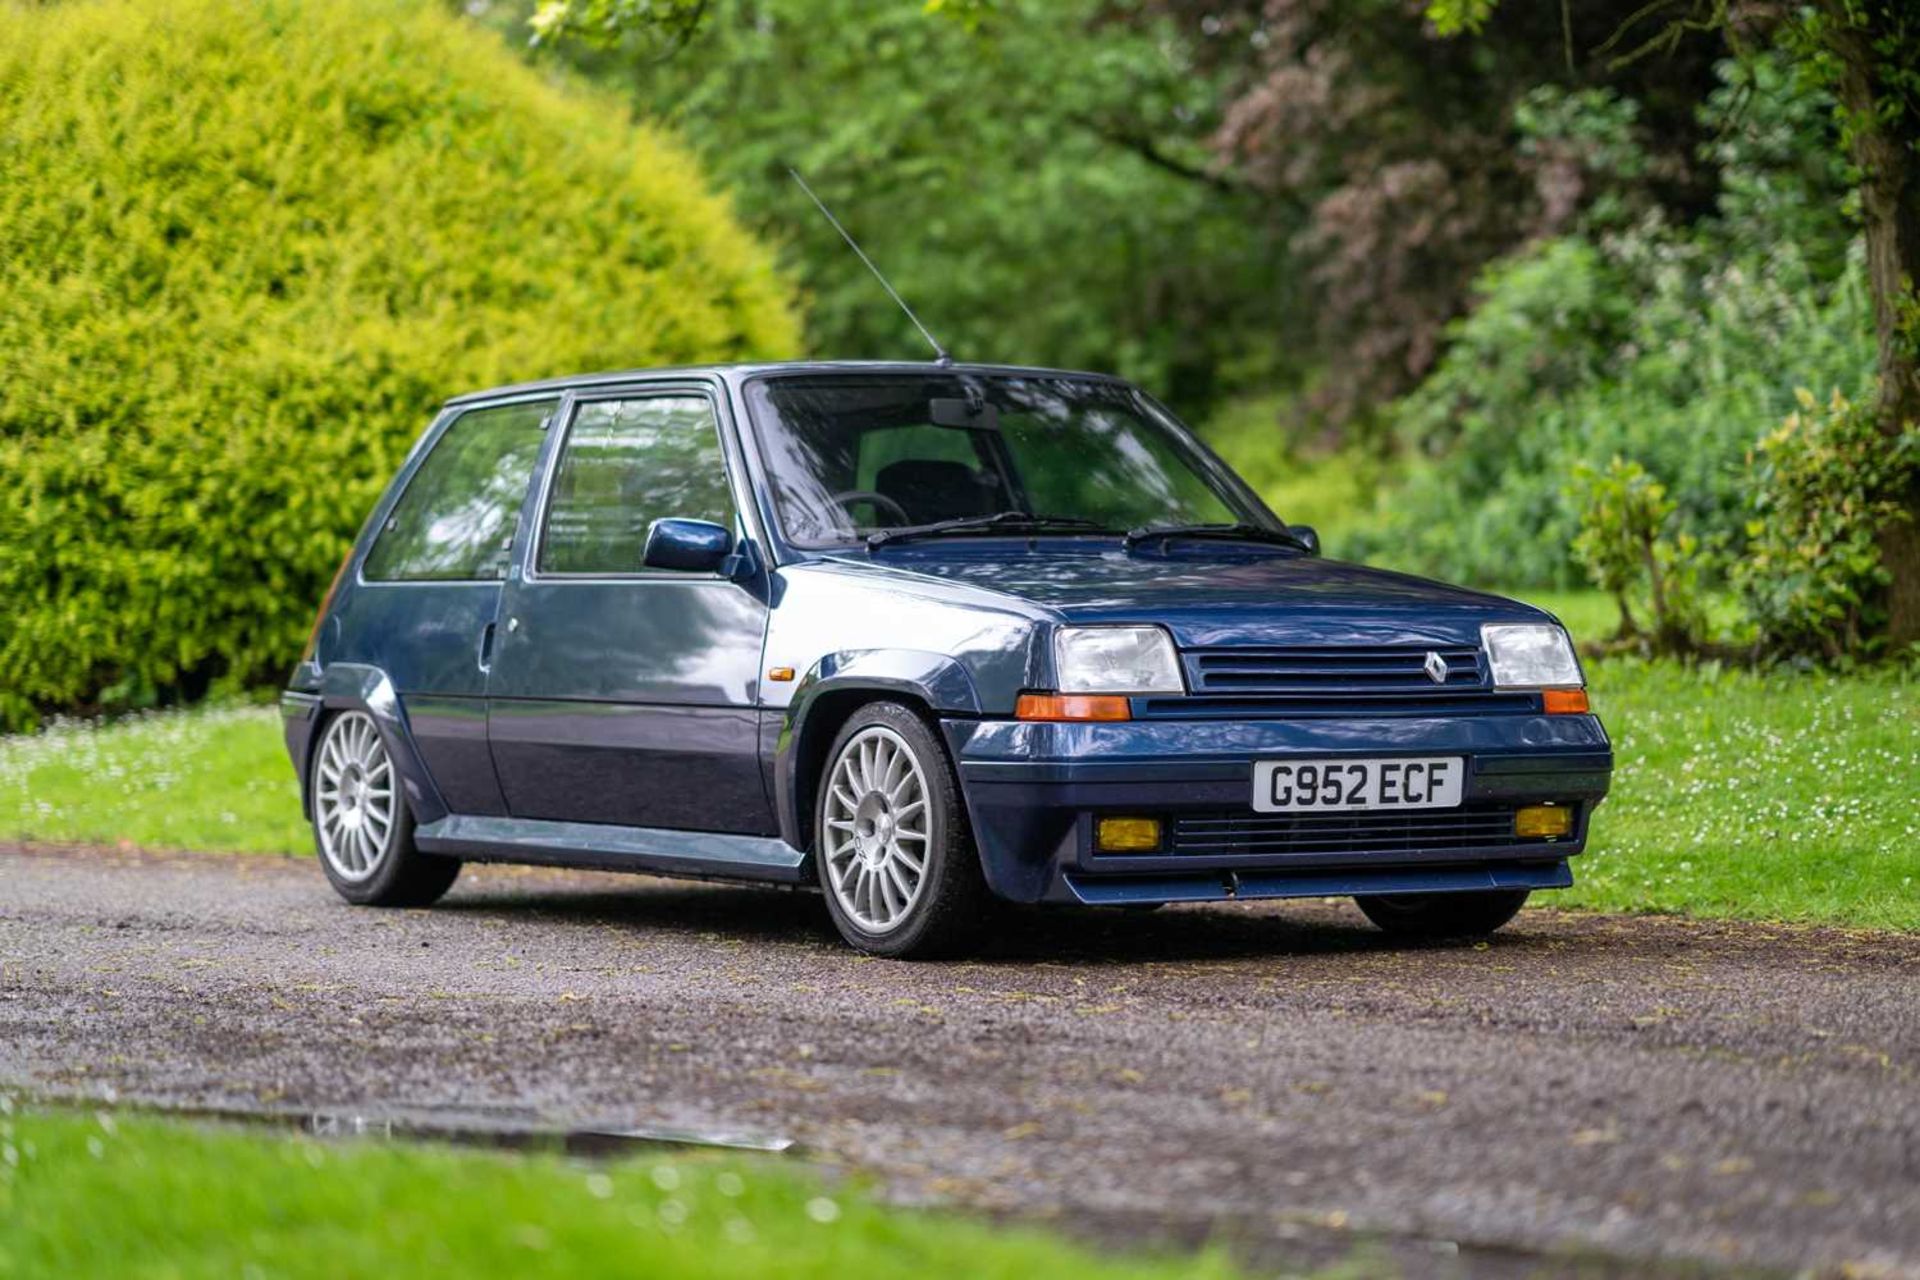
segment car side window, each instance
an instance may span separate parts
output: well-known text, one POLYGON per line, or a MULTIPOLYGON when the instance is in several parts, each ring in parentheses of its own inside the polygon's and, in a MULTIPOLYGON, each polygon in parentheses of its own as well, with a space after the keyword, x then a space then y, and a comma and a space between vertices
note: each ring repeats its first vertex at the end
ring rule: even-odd
POLYGON ((538 559, 540 573, 564 575, 632 574, 642 571, 642 555, 649 526, 659 518, 693 518, 733 527, 734 512, 711 402, 699 395, 658 395, 581 403, 569 431, 554 476, 538 559))
POLYGON ((366 561, 363 576, 374 581, 502 580, 506 575, 512 541, 543 438, 542 426, 558 401, 548 400, 466 411, 442 432, 389 514, 366 561))

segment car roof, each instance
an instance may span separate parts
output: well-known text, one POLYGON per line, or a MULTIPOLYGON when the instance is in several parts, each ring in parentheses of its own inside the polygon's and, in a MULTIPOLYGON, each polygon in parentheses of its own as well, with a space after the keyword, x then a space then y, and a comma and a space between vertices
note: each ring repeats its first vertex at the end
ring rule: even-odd
POLYGON ((736 384, 757 376, 812 373, 900 373, 926 375, 978 374, 1065 377, 1125 382, 1112 374, 1028 366, 969 363, 940 364, 929 361, 842 361, 798 361, 735 363, 649 368, 582 374, 507 385, 451 396, 445 403, 450 406, 543 392, 562 392, 680 376, 718 376, 736 384))

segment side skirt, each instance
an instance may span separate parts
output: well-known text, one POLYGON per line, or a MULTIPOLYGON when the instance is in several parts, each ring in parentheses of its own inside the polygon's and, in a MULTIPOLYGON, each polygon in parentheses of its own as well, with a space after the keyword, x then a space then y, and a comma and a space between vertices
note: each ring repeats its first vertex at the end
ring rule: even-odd
POLYGON ((464 815, 452 815, 417 828, 414 841, 423 852, 453 856, 467 860, 536 864, 591 869, 787 884, 806 884, 804 852, 777 838, 555 821, 464 815))

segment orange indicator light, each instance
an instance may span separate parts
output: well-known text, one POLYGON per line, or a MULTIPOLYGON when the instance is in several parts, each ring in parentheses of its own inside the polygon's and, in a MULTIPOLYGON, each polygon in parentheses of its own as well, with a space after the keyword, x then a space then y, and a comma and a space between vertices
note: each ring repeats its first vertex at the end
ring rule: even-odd
POLYGON ((1549 714, 1584 714, 1589 712, 1590 706, 1587 692, 1583 689, 1548 689, 1543 692, 1545 712, 1549 714))
POLYGON ((1016 705, 1016 718, 1030 721, 1128 721, 1131 717, 1129 700, 1123 696, 1101 695, 1066 695, 1029 693, 1020 695, 1016 705))

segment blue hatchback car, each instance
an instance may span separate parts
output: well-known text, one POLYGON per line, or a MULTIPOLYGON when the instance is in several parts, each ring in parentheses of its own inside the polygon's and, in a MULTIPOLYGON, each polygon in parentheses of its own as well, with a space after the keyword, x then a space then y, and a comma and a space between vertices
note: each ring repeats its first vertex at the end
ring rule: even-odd
POLYGON ((819 887, 839 931, 855 948, 895 957, 954 953, 983 935, 993 901, 1145 908, 1171 902, 1348 895, 1383 929, 1417 935, 1480 935, 1509 921, 1532 890, 1565 887, 1611 773, 1611 751, 1565 631, 1546 612, 1506 599, 1321 557, 1313 531, 1287 525, 1165 409, 1128 382, 1087 373, 949 364, 802 363, 633 372, 509 387, 450 400, 413 450, 344 561, 283 700, 286 735, 327 877, 352 903, 422 906, 445 892, 467 859, 538 863, 819 887))

